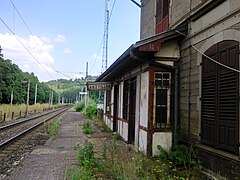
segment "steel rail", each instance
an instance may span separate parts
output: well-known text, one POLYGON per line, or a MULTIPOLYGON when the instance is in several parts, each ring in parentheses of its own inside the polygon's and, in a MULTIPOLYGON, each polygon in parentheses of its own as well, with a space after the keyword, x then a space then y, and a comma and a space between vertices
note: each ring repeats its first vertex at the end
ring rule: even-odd
MULTIPOLYGON (((56 110, 49 111, 45 113, 41 114, 31 117, 27 118, 23 120, 22 120, 12 123, 2 126, 0 126, 0 131, 6 129, 13 127, 13 126, 21 124, 32 120, 36 119, 40 117, 42 117, 46 115, 50 114, 59 110, 60 109, 54 109, 56 110)), ((64 106, 62 109, 65 108, 64 106)))
POLYGON ((11 138, 0 144, 0 149, 2 149, 10 144, 21 137, 35 129, 41 125, 57 116, 62 113, 69 109, 69 108, 70 107, 66 108, 62 110, 61 110, 57 113, 52 116, 47 118, 35 125, 25 130, 11 138))

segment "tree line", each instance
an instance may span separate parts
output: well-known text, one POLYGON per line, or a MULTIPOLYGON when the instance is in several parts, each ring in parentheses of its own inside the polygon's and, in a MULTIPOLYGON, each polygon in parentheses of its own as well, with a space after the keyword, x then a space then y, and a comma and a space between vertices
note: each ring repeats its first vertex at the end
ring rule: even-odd
MULTIPOLYGON (((12 63, 12 61, 8 59, 4 60, 4 59, 0 57, 0 104, 10 104, 11 102, 11 95, 13 95, 13 99, 12 103, 15 104, 19 104, 26 103, 27 95, 27 88, 28 84, 23 82, 30 80, 29 104, 34 104, 35 96, 35 89, 36 83, 38 87, 37 94, 37 102, 40 103, 47 103, 49 100, 49 94, 50 90, 47 84, 39 82, 38 77, 34 75, 34 73, 23 72, 16 64, 12 63)), ((54 92, 54 99, 52 100, 56 101, 56 92, 54 92)))
MULTIPOLYGON (((30 80, 29 104, 34 104, 35 98, 35 87, 37 83, 37 103, 48 103, 50 98, 52 97, 52 91, 53 93, 53 104, 58 103, 58 100, 62 101, 64 98, 64 103, 74 103, 75 101, 79 101, 79 92, 84 92, 85 88, 83 85, 85 81, 85 78, 71 79, 70 80, 64 79, 52 80, 48 82, 39 82, 38 77, 34 75, 34 73, 23 72, 16 64, 12 63, 12 61, 8 59, 4 59, 0 57, 0 104, 11 104, 11 94, 13 94, 13 99, 12 104, 19 104, 26 103, 27 95, 27 83, 23 82, 30 80)), ((88 75, 87 79, 93 81, 98 77, 96 76, 92 76, 88 75)), ((90 92, 90 95, 96 98, 98 97, 98 92, 90 92)))

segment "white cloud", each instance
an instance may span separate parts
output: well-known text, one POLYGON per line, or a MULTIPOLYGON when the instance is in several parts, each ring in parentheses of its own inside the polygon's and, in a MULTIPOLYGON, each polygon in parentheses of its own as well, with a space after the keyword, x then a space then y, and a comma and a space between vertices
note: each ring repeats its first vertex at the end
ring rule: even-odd
MULTIPOLYGON (((17 64, 22 71, 32 72, 39 77, 40 80, 48 78, 48 79, 52 79, 53 78, 48 75, 48 73, 54 73, 54 71, 51 67, 54 61, 54 59, 50 53, 53 49, 55 47, 51 44, 34 35, 34 36, 30 35, 29 37, 25 38, 20 37, 16 35, 16 38, 15 36, 8 33, 4 33, 6 34, 0 34, 0 44, 3 50, 2 52, 4 56, 4 59, 10 59, 14 62, 13 63, 17 64), (24 44, 25 48, 21 45, 24 44)), ((45 40, 48 38, 46 36, 45 40)))
POLYGON ((55 38, 54 39, 55 41, 60 42, 65 42, 66 41, 66 37, 60 34, 57 34, 55 38))
POLYGON ((71 54, 72 52, 69 48, 65 48, 63 51, 63 53, 67 54, 71 54))
POLYGON ((57 35, 49 37, 45 36, 41 36, 40 38, 42 41, 43 42, 49 44, 54 43, 52 42, 57 42, 61 43, 65 42, 67 38, 63 35, 59 34, 57 34, 57 35))
POLYGON ((51 38, 46 36, 44 36, 40 37, 41 40, 45 43, 51 44, 50 43, 52 42, 51 38))

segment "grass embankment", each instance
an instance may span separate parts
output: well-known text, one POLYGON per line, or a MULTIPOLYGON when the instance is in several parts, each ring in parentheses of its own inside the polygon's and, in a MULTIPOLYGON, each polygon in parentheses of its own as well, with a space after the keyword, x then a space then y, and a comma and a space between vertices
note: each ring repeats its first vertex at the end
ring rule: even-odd
MULTIPOLYGON (((5 121, 9 121, 8 120, 20 118, 25 116, 26 110, 26 104, 20 104, 12 105, 12 106, 8 104, 0 104, 0 122, 4 120, 4 114, 5 116, 5 121)), ((35 105, 29 105, 28 108, 28 114, 40 113, 41 112, 51 109, 61 106, 63 106, 58 104, 53 105, 45 104, 39 104, 39 103, 35 105)))
MULTIPOLYGON (((26 109, 26 104, 11 105, 7 104, 1 104, 0 107, 0 115, 2 118, 0 117, 0 120, 3 120, 4 113, 6 113, 6 121, 12 119, 12 112, 14 112, 14 117, 16 118, 21 116, 21 117, 25 115, 26 109), (21 111, 21 115, 20 113, 21 111)), ((34 105, 29 105, 28 109, 28 113, 41 112, 45 109, 49 108, 49 104, 38 104, 34 105)))

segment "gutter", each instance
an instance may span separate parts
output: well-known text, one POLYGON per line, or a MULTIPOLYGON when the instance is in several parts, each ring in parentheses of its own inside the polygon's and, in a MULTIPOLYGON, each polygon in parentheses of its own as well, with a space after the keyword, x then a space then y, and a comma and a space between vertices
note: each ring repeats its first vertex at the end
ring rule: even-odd
POLYGON ((179 92, 178 94, 179 90, 179 57, 176 63, 175 76, 174 93, 174 116, 173 133, 173 149, 176 149, 177 141, 177 134, 178 118, 179 100, 179 92))

